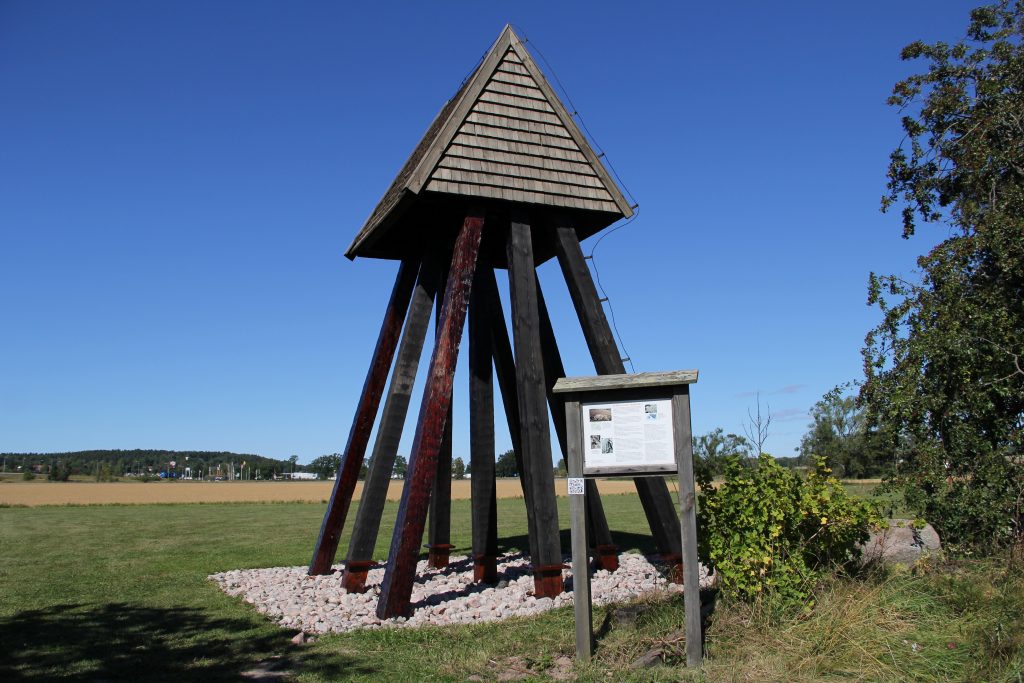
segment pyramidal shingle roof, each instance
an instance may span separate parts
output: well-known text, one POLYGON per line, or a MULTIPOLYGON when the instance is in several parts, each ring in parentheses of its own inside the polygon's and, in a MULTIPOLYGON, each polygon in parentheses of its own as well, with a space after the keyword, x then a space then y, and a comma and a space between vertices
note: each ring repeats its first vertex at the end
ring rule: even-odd
POLYGON ((583 238, 621 218, 632 216, 632 209, 511 27, 507 25, 484 59, 451 100, 446 103, 346 252, 347 257, 365 256, 394 257, 384 238, 392 226, 408 219, 409 209, 422 199, 436 195, 534 204, 582 216, 583 238))

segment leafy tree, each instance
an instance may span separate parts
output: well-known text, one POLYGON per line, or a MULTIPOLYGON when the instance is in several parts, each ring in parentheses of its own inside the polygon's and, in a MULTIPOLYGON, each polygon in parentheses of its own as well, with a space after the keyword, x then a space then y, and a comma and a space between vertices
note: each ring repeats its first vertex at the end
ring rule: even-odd
POLYGON ((956 44, 914 42, 902 50, 903 60, 924 59, 927 69, 896 84, 889 102, 903 111, 904 144, 891 154, 883 212, 901 202, 904 238, 910 238, 920 225, 939 223, 945 239, 918 260, 920 281, 871 274, 868 302, 880 308, 883 321, 867 335, 863 353, 866 381, 860 392, 868 425, 890 444, 899 460, 894 482, 948 542, 990 549, 1020 538, 1020 502, 1024 496, 1022 429, 1024 420, 1024 158, 1024 1, 1007 0, 973 10, 965 40, 956 44))
POLYGON ((726 459, 733 456, 743 459, 751 457, 753 449, 751 443, 744 437, 731 433, 725 434, 722 428, 717 428, 713 431, 693 439, 693 451, 696 458, 696 466, 704 471, 708 478, 723 474, 726 459))
POLYGON ((320 456, 311 461, 307 468, 308 470, 316 473, 319 479, 330 479, 334 478, 340 465, 341 457, 337 452, 332 454, 320 456))
POLYGON ((495 477, 519 477, 514 450, 508 450, 500 455, 497 459, 495 465, 495 477))
POLYGON ((404 479, 407 473, 408 468, 408 464, 407 460, 404 456, 398 455, 395 459, 393 467, 393 473, 396 477, 404 479))
POLYGON ((455 457, 452 462, 451 470, 452 478, 455 479, 464 479, 466 472, 466 465, 461 457, 455 457))
POLYGON ((811 410, 812 423, 801 441, 799 449, 801 463, 808 466, 812 465, 815 457, 823 457, 830 468, 840 477, 861 478, 880 474, 885 464, 884 459, 874 434, 866 430, 863 409, 857 406, 856 396, 846 391, 850 385, 835 387, 824 395, 811 410))
POLYGON ((55 461, 50 467, 48 472, 47 479, 51 481, 68 481, 71 473, 70 468, 65 465, 63 466, 59 461, 55 461))
POLYGON ((95 480, 98 482, 109 482, 116 481, 116 477, 110 467, 108 463, 105 462, 101 463, 97 463, 95 473, 95 480))
POLYGON ((560 458, 557 462, 555 469, 555 477, 567 477, 567 466, 565 458, 560 458))

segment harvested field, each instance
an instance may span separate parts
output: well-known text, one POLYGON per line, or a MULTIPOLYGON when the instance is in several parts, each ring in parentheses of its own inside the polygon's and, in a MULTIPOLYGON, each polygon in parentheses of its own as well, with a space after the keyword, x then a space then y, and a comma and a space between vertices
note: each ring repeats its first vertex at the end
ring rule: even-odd
MULTIPOLYGON (((0 484, 0 505, 78 505, 246 502, 325 502, 329 499, 333 485, 333 481, 223 482, 162 481, 145 483, 128 481, 111 483, 83 482, 8 482, 0 484)), ((635 488, 631 480, 600 480, 598 484, 602 494, 633 493, 635 488)), ((513 498, 523 496, 519 479, 498 479, 496 495, 500 498, 513 498)), ((452 484, 452 497, 457 500, 470 498, 470 480, 454 480, 452 484)), ((400 499, 403 482, 395 479, 390 486, 387 499, 395 501, 400 499)), ((556 480, 556 490, 563 496, 566 483, 562 480, 556 480)), ((355 492, 356 499, 361 495, 362 482, 358 482, 355 492)))

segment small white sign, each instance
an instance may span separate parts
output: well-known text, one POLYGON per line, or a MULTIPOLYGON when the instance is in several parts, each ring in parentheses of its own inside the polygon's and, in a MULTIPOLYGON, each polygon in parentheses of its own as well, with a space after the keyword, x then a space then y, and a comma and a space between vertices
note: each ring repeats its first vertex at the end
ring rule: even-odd
POLYGON ((567 491, 568 495, 585 495, 585 478, 574 478, 567 478, 567 491))

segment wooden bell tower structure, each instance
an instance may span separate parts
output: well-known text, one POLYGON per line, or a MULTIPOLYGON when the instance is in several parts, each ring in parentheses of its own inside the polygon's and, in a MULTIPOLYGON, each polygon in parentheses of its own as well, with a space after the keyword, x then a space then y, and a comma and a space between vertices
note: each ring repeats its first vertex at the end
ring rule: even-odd
MULTIPOLYGON (((451 403, 455 365, 468 312, 472 520, 472 551, 475 580, 489 582, 496 579, 495 455, 493 378, 497 376, 528 513, 529 545, 536 596, 554 596, 562 591, 562 559, 552 466, 549 409, 563 455, 566 449, 565 412, 552 386, 565 374, 535 268, 552 257, 559 262, 598 374, 622 374, 625 370, 579 243, 633 211, 511 27, 506 26, 481 63, 437 116, 349 248, 345 256, 391 259, 401 262, 308 573, 330 573, 380 402, 384 399, 371 461, 346 555, 343 586, 350 591, 364 590, 390 479, 432 310, 436 303, 434 344, 377 610, 378 618, 408 615, 416 565, 425 528, 431 566, 446 566, 450 549, 451 403), (496 284, 495 269, 507 270, 511 303, 511 342, 496 284)), ((660 554, 678 568, 681 556, 679 520, 669 491, 662 478, 636 478, 636 487, 660 554)), ((588 538, 596 566, 617 569, 617 554, 595 485, 588 480, 588 538)))

